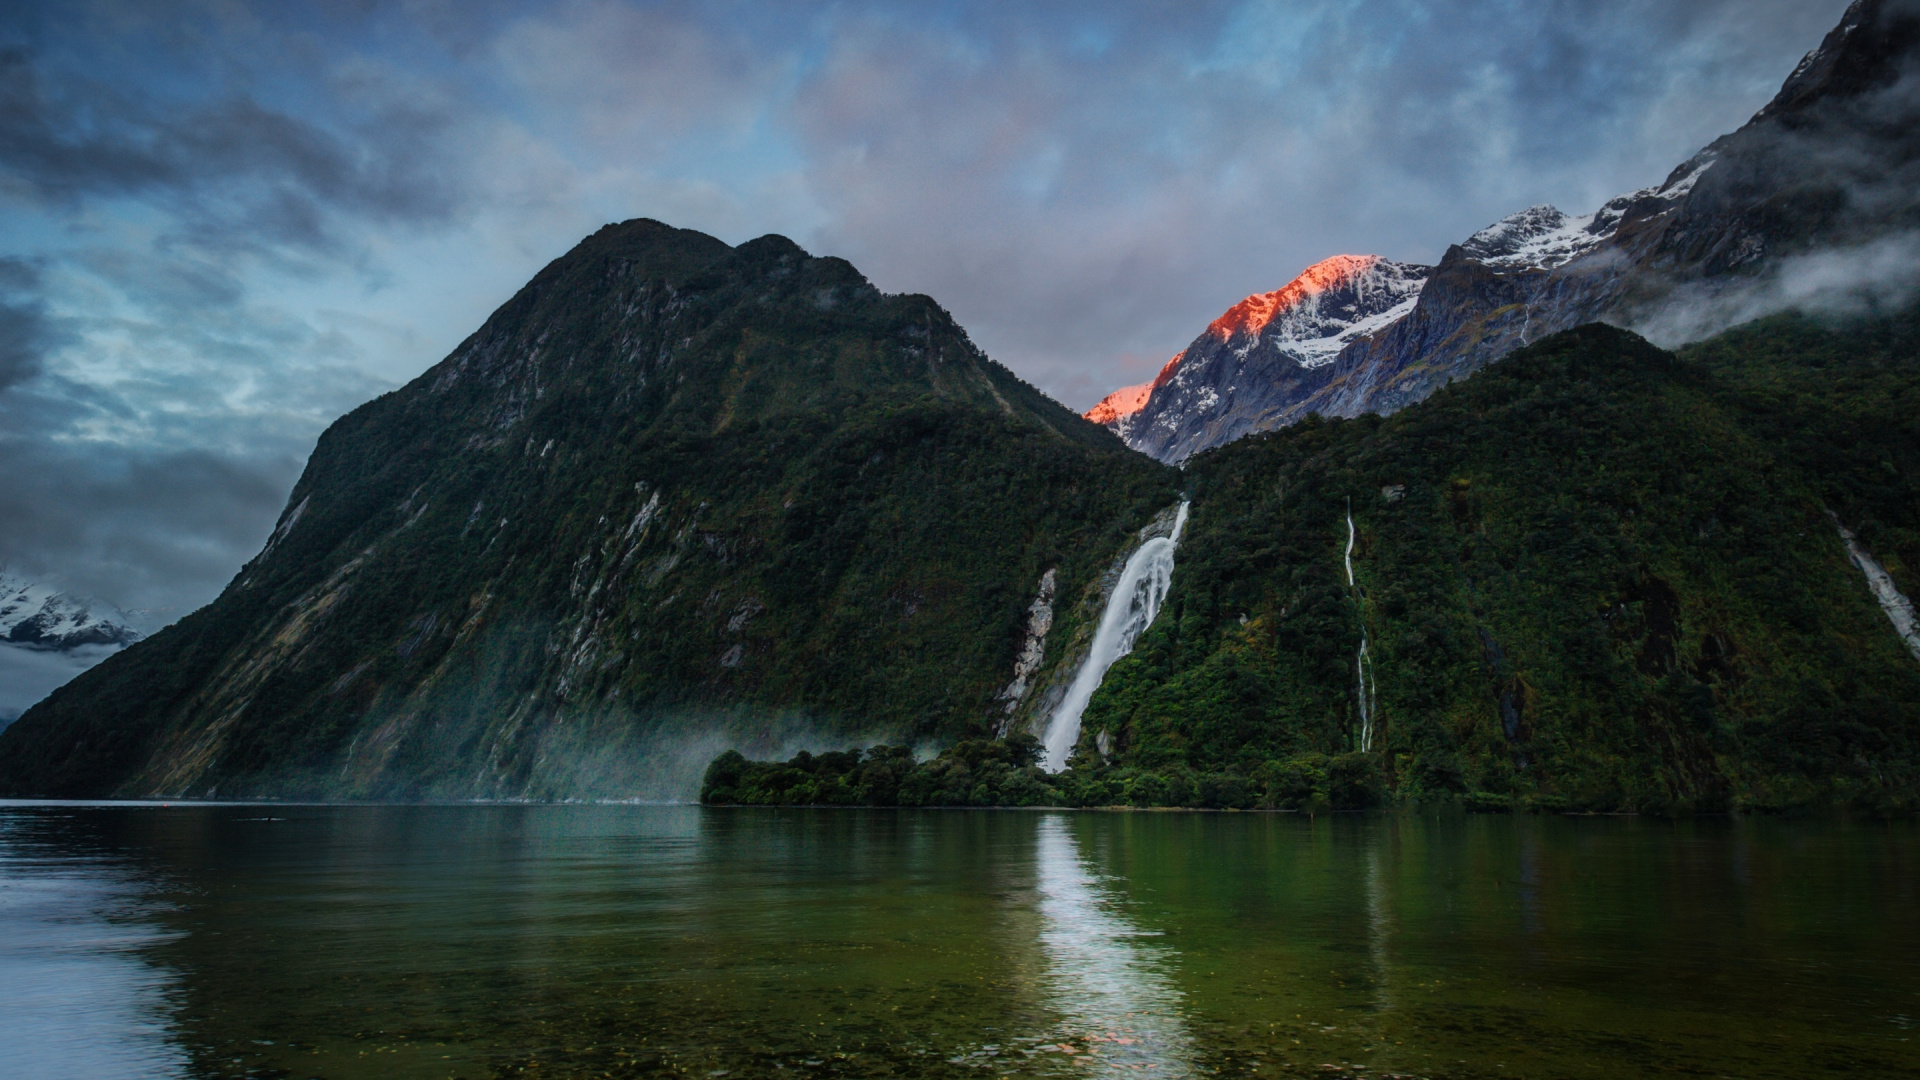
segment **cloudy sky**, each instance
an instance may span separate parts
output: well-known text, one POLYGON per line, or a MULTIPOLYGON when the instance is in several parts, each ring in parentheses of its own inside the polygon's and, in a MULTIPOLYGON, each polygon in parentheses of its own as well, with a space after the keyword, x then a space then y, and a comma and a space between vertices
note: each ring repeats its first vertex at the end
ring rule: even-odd
POLYGON ((11 0, 0 15, 0 565, 169 621, 209 599, 264 539, 320 429, 349 407, 408 380, 446 353, 540 266, 602 223, 646 215, 739 242, 773 231, 853 261, 884 290, 928 292, 952 310, 986 351, 1074 408, 1149 374, 1226 306, 1336 252, 1429 261, 1485 223, 1537 202, 1584 212, 1609 196, 1656 182, 1695 149, 1743 122, 1838 18, 1846 0, 1318 0, 1041 3, 511 3, 494 0, 112 2, 11 0))

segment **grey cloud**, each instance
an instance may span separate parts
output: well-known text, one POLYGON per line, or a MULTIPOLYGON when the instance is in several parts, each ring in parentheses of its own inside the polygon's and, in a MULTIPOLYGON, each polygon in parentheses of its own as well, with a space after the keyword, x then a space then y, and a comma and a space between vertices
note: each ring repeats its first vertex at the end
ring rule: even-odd
POLYGON ((660 7, 642 8, 606 1, 567 5, 548 17, 524 20, 505 29, 493 51, 508 78, 543 109, 543 127, 654 156, 665 149, 661 141, 698 132, 701 144, 713 144, 738 135, 765 108, 771 91, 796 65, 786 48, 764 52, 740 28, 696 18, 694 12, 660 7))
POLYGON ((0 643, 0 730, 8 725, 27 709, 56 688, 117 650, 111 647, 89 646, 66 652, 39 651, 0 643))
POLYGON ((1436 5, 1399 0, 1334 5, 1244 5, 1233 17, 1182 22, 1179 15, 1114 14, 1115 33, 1097 55, 1035 42, 1027 27, 1003 21, 981 26, 845 17, 795 93, 790 121, 806 156, 805 183, 827 217, 808 242, 854 260, 885 288, 926 291, 950 306, 983 346, 1070 404, 1083 407, 1120 381, 1113 359, 1131 355, 1132 375, 1146 374, 1240 295, 1276 287, 1311 262, 1343 251, 1428 261, 1476 229, 1523 206, 1554 200, 1578 211, 1653 181, 1756 109, 1845 4, 1771 0, 1673 5, 1646 0, 1436 5))
MULTIPOLYGON (((1696 341, 1740 323, 1792 308, 1815 315, 1842 316, 1901 309, 1920 295, 1920 125, 1920 71, 1913 65, 1877 70, 1856 60, 1833 70, 1842 87, 1855 82, 1853 97, 1802 97, 1790 86, 1782 108, 1769 107, 1762 122, 1715 146, 1719 158, 1694 191, 1707 222, 1724 222, 1731 231, 1729 248, 1755 257, 1739 272, 1684 285, 1630 322, 1653 341, 1670 346, 1696 341)), ((1884 6, 1883 17, 1904 19, 1909 35, 1920 34, 1920 5, 1910 2, 1884 6)), ((1824 79, 1818 64, 1795 82, 1824 79)))
POLYGON ((1778 260, 1757 277, 1686 286, 1667 298, 1655 313, 1636 322, 1632 328, 1668 349, 1704 339, 1731 327, 1787 310, 1840 318, 1901 310, 1920 295, 1920 232, 1906 232, 1853 247, 1827 250, 1778 260))
POLYGON ((42 70, 27 51, 0 51, 0 171, 14 187, 44 201, 71 204, 93 197, 133 197, 159 201, 181 215, 189 239, 220 249, 259 249, 264 243, 333 251, 345 242, 336 218, 342 215, 384 224, 444 223, 464 205, 465 193, 440 144, 451 118, 397 97, 375 102, 345 131, 267 108, 246 96, 186 105, 130 95, 99 81, 42 70))
POLYGON ((884 288, 931 292, 997 357, 1076 407, 1150 373, 1227 304, 1339 251, 1426 259, 1494 218, 1542 200, 1581 210, 1650 181, 1753 111, 1838 14, 1845 0, 1499 0, 1330 0, 1324 3, 835 4, 809 8, 587 1, 534 8, 408 0, 302 9, 297 27, 274 5, 190 8, 177 34, 144 38, 162 17, 134 3, 86 34, 14 35, 38 48, 0 56, 0 198, 64 232, 42 278, 0 293, 0 341, 41 342, 0 360, 0 561, 57 572, 70 587, 125 606, 184 610, 211 597, 265 537, 320 427, 381 388, 356 368, 369 336, 329 335, 289 297, 289 277, 327 286, 341 269, 412 299, 460 287, 460 267, 436 272, 433 259, 498 256, 508 246, 557 255, 592 221, 653 214, 740 240, 774 230, 854 261, 884 288), (47 368, 48 338, 73 334, 102 380, 47 368), (96 228, 107 203, 130 203, 158 236, 96 228), (435 239, 405 253, 415 279, 389 279, 397 237, 435 239), (434 246, 469 224, 488 231, 472 244, 434 246))
POLYGON ((109 445, 64 445, 18 439, 0 439, 0 474, 9 478, 0 488, 0 562, 31 578, 55 580, 63 588, 125 608, 160 611, 168 622, 209 601, 264 541, 303 463, 304 453, 236 454, 198 450, 152 453, 109 445))
POLYGON ((41 372, 47 351, 56 346, 63 335, 50 316, 40 295, 40 273, 37 267, 20 259, 0 258, 0 392, 32 378, 41 372))

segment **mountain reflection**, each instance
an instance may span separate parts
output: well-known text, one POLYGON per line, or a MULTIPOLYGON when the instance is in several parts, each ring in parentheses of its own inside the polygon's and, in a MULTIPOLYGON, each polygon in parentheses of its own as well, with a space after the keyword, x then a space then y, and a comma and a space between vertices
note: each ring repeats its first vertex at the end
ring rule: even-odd
POLYGON ((1166 949, 1140 939, 1152 935, 1132 925, 1119 911, 1115 896, 1085 860, 1066 822, 1057 815, 1042 819, 1037 834, 1037 883, 1042 924, 1040 939, 1048 970, 1045 980, 1050 1005, 1060 1013, 1058 1052, 1088 1055, 1090 1065, 1097 1061, 1117 1067, 1155 1069, 1158 1076, 1182 1076, 1191 1073, 1192 1048, 1179 1014, 1182 995, 1166 972, 1166 949))

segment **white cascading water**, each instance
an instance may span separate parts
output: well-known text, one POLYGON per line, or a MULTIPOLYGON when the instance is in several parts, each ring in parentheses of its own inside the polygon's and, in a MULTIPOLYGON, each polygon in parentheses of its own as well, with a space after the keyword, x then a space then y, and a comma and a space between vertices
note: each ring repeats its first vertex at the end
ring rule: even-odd
POLYGON ((1920 618, 1913 603, 1900 591, 1891 577, 1858 540, 1857 536, 1849 530, 1830 509, 1828 513, 1843 540, 1851 560, 1866 578, 1869 587, 1898 634, 1916 659, 1920 659, 1920 618))
POLYGON ((1130 556, 1105 608, 1088 655, 1067 692, 1050 717, 1044 740, 1043 767, 1050 772, 1061 772, 1080 734, 1082 713, 1110 666, 1131 651, 1139 636, 1152 624, 1167 594, 1174 565, 1174 553, 1187 521, 1189 504, 1183 501, 1177 509, 1172 535, 1148 540, 1130 556))
MULTIPOLYGON (((1363 752, 1370 752, 1373 738, 1373 693, 1369 685, 1371 662, 1368 653, 1368 640, 1363 617, 1361 628, 1362 641, 1356 659, 1356 693, 1361 722, 1359 749, 1363 752)), ((1347 517, 1349 537, 1345 552, 1345 566, 1350 589, 1357 588, 1351 558, 1356 539, 1356 532, 1349 503, 1347 517)))

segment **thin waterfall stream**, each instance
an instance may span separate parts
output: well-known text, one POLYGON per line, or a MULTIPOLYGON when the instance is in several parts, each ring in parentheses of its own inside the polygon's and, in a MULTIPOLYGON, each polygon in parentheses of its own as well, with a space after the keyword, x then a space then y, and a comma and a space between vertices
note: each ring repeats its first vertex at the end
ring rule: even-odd
MULTIPOLYGON (((1373 739, 1374 717, 1374 700, 1377 684, 1370 686, 1371 662, 1369 655, 1369 644, 1363 612, 1360 622, 1361 644, 1356 659, 1356 694, 1361 722, 1361 727, 1358 750, 1370 752, 1373 739)), ((1353 570, 1352 557, 1357 537, 1349 500, 1346 519, 1349 535, 1344 556, 1346 573, 1350 589, 1354 591, 1358 607, 1359 594, 1353 570)))
POLYGON ((1140 635, 1151 625, 1167 595, 1174 566, 1174 554, 1188 518, 1189 502, 1182 501, 1177 510, 1171 536, 1148 539, 1130 556, 1108 600, 1088 655, 1063 699, 1051 714, 1043 741, 1045 749, 1043 767, 1050 772, 1061 772, 1080 735, 1082 714, 1111 665, 1130 652, 1140 635))

